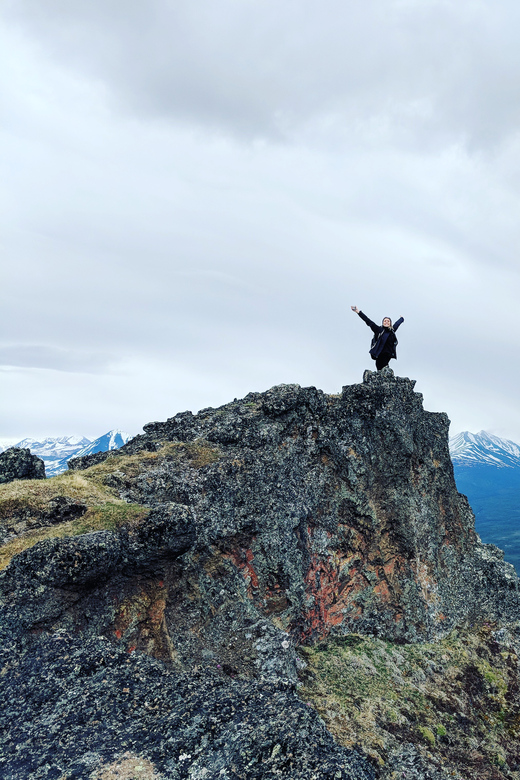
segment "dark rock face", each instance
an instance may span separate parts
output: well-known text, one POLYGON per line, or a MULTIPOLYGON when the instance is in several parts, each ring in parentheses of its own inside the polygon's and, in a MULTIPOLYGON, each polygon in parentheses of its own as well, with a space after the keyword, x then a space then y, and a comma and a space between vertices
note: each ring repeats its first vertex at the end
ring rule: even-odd
POLYGON ((205 468, 193 469, 190 463, 163 462, 129 482, 114 477, 112 483, 125 499, 155 506, 160 515, 162 503, 184 508, 191 515, 197 541, 183 566, 185 577, 193 560, 198 569, 218 560, 221 581, 232 584, 231 591, 298 641, 321 638, 331 633, 366 632, 410 642, 443 633, 472 612, 512 619, 518 615, 520 600, 516 575, 497 549, 480 543, 474 531, 474 518, 465 498, 456 491, 448 448, 448 416, 426 412, 411 380, 394 377, 392 370, 365 373, 364 384, 345 387, 341 396, 327 396, 315 389, 284 385, 215 410, 179 414, 164 423, 153 423, 118 452, 125 454, 154 450, 166 441, 204 444, 219 456, 205 468))
MULTIPOLYGON (((296 780, 373 780, 373 771, 361 756, 337 745, 314 710, 299 700, 293 691, 271 684, 232 679, 220 669, 190 674, 180 673, 138 652, 130 655, 104 638, 83 643, 59 632, 38 642, 29 653, 21 654, 16 646, 4 646, 0 653, 2 666, 11 672, 2 690, 0 776, 10 780, 99 777, 94 772, 127 751, 147 757, 161 777, 170 780, 234 780, 240 778, 256 780, 267 777, 284 777, 296 780)), ((134 778, 140 774, 113 774, 100 776, 134 778)))
POLYGON ((43 461, 36 456, 31 454, 29 449, 25 448, 11 448, 0 454, 0 484, 10 482, 19 479, 45 479, 45 466, 43 461))
POLYGON ((0 576, 1 636, 6 646, 14 642, 28 671, 17 668, 0 678, 5 703, 10 701, 11 673, 28 680, 17 722, 25 721, 26 753, 15 754, 5 742, 5 765, 13 777, 84 777, 54 768, 112 759, 128 748, 148 757, 164 778, 252 778, 277 775, 293 778, 370 778, 373 772, 364 758, 336 746, 296 696, 299 644, 355 631, 403 642, 434 638, 468 619, 516 620, 520 613, 519 580, 496 548, 481 544, 474 531, 474 519, 466 499, 457 493, 448 447, 448 417, 424 411, 413 382, 387 370, 365 373, 363 384, 343 388, 342 395, 328 396, 313 388, 283 385, 215 409, 181 413, 163 423, 153 423, 116 453, 101 453, 69 463, 78 470, 100 463, 115 465, 104 481, 123 498, 153 508, 139 526, 41 542, 17 556, 0 576), (51 759, 48 747, 38 759, 33 752, 42 732, 38 680, 30 665, 35 657, 56 691, 62 674, 71 683, 71 665, 88 668, 88 678, 76 684, 86 690, 107 678, 107 691, 135 690, 138 699, 76 704, 61 721, 61 692, 47 710, 58 736, 70 725, 75 744, 60 738, 62 758, 51 759), (123 468, 124 455, 144 456, 132 472, 123 468), (133 715, 138 712, 150 719, 140 732, 133 715), (54 651, 70 634, 72 644, 65 654, 54 651), (106 723, 109 733, 123 735, 119 741, 100 733, 106 723), (32 760, 33 775, 22 774, 32 760), (144 711, 143 697, 154 714, 144 711))

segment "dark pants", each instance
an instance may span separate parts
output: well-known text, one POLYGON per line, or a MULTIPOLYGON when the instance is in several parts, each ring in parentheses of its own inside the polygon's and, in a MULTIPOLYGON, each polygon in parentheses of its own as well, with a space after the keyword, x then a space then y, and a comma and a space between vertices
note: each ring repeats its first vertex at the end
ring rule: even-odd
POLYGON ((382 369, 388 365, 391 358, 390 354, 386 354, 382 353, 376 360, 376 367, 378 371, 382 369))

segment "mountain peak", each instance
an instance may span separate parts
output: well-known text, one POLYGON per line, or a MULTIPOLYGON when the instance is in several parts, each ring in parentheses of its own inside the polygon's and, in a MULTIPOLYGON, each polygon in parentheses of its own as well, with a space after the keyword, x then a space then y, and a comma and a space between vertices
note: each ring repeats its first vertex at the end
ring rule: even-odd
POLYGON ((494 466, 498 468, 520 468, 520 445, 510 440, 500 438, 484 430, 482 430, 475 434, 468 431, 464 431, 449 439, 449 444, 452 460, 458 465, 472 466, 485 464, 494 466))
POLYGON ((72 457, 76 458, 85 456, 100 452, 111 451, 118 449, 125 444, 131 438, 128 434, 118 429, 113 429, 104 434, 93 441, 89 442, 82 448, 74 453, 72 457))

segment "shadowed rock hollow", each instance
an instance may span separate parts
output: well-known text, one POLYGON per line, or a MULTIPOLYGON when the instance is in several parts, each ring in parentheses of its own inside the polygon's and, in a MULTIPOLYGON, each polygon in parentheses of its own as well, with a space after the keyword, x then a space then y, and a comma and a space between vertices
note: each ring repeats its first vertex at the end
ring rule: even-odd
MULTIPOLYGON (((448 447, 448 416, 424 411, 414 383, 387 370, 365 373, 363 384, 345 387, 340 395, 329 396, 314 388, 286 384, 193 416, 189 411, 144 427, 144 432, 115 453, 101 453, 71 462, 70 468, 103 473, 104 484, 121 498, 151 508, 145 519, 117 530, 43 541, 15 556, 0 577, 5 647, 17 648, 28 680, 34 657, 54 681, 55 671, 76 655, 82 672, 67 685, 91 688, 94 699, 125 670, 124 690, 137 691, 151 701, 140 681, 165 676, 145 717, 146 730, 162 728, 171 736, 151 741, 134 723, 130 703, 115 697, 103 716, 82 712, 73 743, 62 738, 61 761, 64 767, 83 766, 82 772, 62 777, 93 777, 97 767, 130 749, 147 756, 164 778, 225 778, 281 776, 295 778, 370 778, 373 771, 365 759, 335 744, 320 720, 297 699, 298 645, 357 632, 400 642, 416 642, 441 636, 467 619, 517 621, 520 601, 518 579, 497 548, 480 544, 467 500, 457 492, 448 447), (279 707, 294 726, 280 739, 279 707), (97 721, 128 737, 108 740, 97 721), (172 690, 172 706, 165 712, 159 689, 172 690), (224 700, 229 702, 229 718, 219 718, 224 700), (93 751, 91 774, 85 769, 88 751, 93 751), (238 734, 235 753, 230 747, 230 734, 238 734), (193 721, 200 716, 205 725, 197 730, 193 721), (280 697, 275 710, 265 703, 280 697), (262 726, 265 741, 256 739, 262 726)), ((34 755, 42 708, 27 709, 26 753, 8 745, 3 755, 12 777, 61 777, 34 755), (31 761, 33 775, 23 775, 31 761)), ((52 718, 59 736, 63 690, 53 681, 52 718)), ((12 648, 7 666, 15 675, 12 648)))

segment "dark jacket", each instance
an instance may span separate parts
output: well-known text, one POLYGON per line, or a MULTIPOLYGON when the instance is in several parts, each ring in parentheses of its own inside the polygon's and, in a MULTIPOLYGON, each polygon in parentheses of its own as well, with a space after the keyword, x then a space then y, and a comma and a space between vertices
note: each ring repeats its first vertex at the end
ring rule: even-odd
POLYGON ((383 353, 393 358, 397 358, 396 350, 397 340, 395 332, 404 321, 402 317, 394 323, 392 328, 386 328, 381 325, 377 325, 372 321, 360 310, 359 315, 363 320, 372 330, 377 340, 374 345, 370 350, 370 354, 374 360, 380 357, 383 353))

